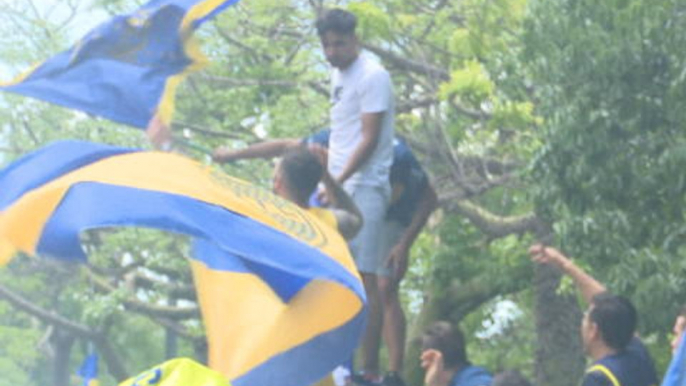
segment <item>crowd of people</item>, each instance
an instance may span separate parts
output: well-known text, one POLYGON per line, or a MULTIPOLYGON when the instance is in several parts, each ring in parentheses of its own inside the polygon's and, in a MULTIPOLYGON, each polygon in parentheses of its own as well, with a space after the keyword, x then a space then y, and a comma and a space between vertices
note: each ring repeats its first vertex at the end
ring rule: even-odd
MULTIPOLYGON (((394 108, 393 87, 389 74, 379 63, 362 51, 355 31, 357 22, 354 15, 339 8, 326 11, 317 21, 316 28, 327 60, 332 67, 331 89, 330 128, 304 138, 278 139, 255 144, 242 149, 218 148, 213 155, 216 162, 226 162, 254 158, 281 158, 276 168, 273 181, 274 192, 290 200, 337 229, 346 238, 362 278, 368 302, 368 320, 357 360, 357 368, 348 381, 361 386, 403 386, 402 371, 406 333, 405 318, 398 294, 399 286, 407 269, 411 247, 437 205, 437 196, 425 172, 405 141, 394 133, 394 108), (388 350, 388 364, 385 372, 380 369, 379 352, 382 339, 388 350)), ((581 380, 582 386, 652 386, 658 384, 658 378, 650 355, 636 333, 637 313, 629 299, 612 294, 601 284, 555 248, 538 244, 529 249, 533 262, 553 265, 572 278, 588 305, 581 326, 581 337, 584 349, 592 362, 581 380)), ((472 364, 468 359, 464 337, 457 326, 438 320, 427 329, 421 339, 421 365, 425 372, 425 386, 523 386, 532 384, 519 372, 512 369, 493 376, 485 369, 472 364)), ((686 322, 686 309, 675 319, 673 348, 681 341, 686 322)), ((321 384, 333 381, 327 377, 321 384)))

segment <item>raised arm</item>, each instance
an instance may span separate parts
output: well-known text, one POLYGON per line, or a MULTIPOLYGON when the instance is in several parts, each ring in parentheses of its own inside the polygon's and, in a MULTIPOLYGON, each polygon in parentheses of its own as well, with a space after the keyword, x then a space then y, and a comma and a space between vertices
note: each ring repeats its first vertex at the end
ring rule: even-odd
POLYGON ((225 147, 220 147, 215 150, 213 154, 213 159, 217 162, 224 163, 242 159, 247 159, 262 158, 267 159, 279 157, 281 156, 289 150, 300 145, 300 141, 296 139, 277 139, 253 144, 245 148, 239 149, 229 149, 225 147))
POLYGON ((581 292, 584 299, 589 304, 593 297, 598 294, 606 291, 606 287, 584 271, 563 254, 555 248, 549 247, 539 244, 535 244, 529 250, 532 260, 539 263, 552 264, 556 266, 571 277, 581 292))

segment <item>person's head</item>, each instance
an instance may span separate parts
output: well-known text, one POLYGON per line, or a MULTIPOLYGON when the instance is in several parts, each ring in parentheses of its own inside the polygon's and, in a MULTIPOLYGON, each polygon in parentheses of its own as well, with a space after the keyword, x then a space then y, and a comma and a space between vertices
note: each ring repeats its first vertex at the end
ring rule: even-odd
POLYGON ((617 351, 622 351, 628 345, 635 333, 637 322, 637 313, 631 302, 627 299, 621 296, 614 295, 608 292, 604 292, 593 297, 591 304, 585 313, 582 323, 581 331, 584 348, 590 355, 594 349, 600 345, 603 345, 610 349, 617 351))
POLYGON ((671 346, 673 353, 677 350, 680 343, 683 335, 686 330, 686 305, 682 306, 682 307, 677 315, 673 328, 673 333, 674 335, 671 342, 671 346))
POLYGON ((493 380, 492 386, 531 386, 531 384, 527 378, 522 375, 519 371, 515 370, 508 370, 497 374, 493 380))
POLYGON ((306 206, 309 199, 322 178, 324 171, 323 167, 318 158, 304 146, 300 146, 287 152, 282 158, 276 168, 273 183, 273 189, 276 194, 291 200, 301 206, 306 206))
POLYGON ((464 337, 461 331, 448 322, 442 321, 438 321, 429 326, 424 332, 421 338, 421 351, 433 349, 442 353, 445 367, 453 369, 469 364, 466 352, 464 337))
POLYGON ((344 69, 354 62, 359 54, 359 43, 355 32, 357 21, 355 15, 347 11, 340 9, 330 9, 323 14, 316 22, 316 28, 327 60, 332 66, 340 69, 344 69))

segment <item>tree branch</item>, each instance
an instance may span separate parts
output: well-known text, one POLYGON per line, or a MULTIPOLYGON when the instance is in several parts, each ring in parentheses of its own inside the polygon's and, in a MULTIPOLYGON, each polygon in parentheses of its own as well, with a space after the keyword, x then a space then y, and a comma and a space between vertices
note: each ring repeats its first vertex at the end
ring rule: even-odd
POLYGON ((75 335, 85 339, 93 339, 97 334, 88 327, 71 321, 53 312, 44 309, 36 305, 2 285, 0 285, 0 298, 4 299, 14 307, 35 317, 46 323, 67 331, 75 335))
MULTIPOLYGON (((164 318, 172 320, 181 320, 199 317, 199 312, 197 307, 176 307, 152 305, 135 300, 128 299, 121 301, 126 309, 145 315, 157 318, 164 318)), ((109 293, 116 291, 117 290, 104 279, 96 274, 91 270, 87 270, 89 277, 97 289, 102 292, 109 293)))
POLYGON ((295 88, 306 86, 310 87, 318 94, 328 97, 329 93, 326 87, 315 81, 299 82, 287 80, 271 79, 240 79, 203 74, 198 76, 214 84, 232 87, 255 87, 269 86, 295 88))
POLYGON ((538 229, 540 221, 534 213, 517 216, 502 217, 492 213, 481 207, 467 200, 454 200, 446 201, 444 197, 439 200, 446 210, 462 215, 468 218, 472 224, 491 237, 498 238, 513 234, 520 234, 538 229))
POLYGON ((159 289, 163 291, 173 298, 193 301, 197 301, 196 293, 193 286, 182 286, 174 285, 156 280, 153 279, 140 273, 136 273, 133 278, 134 285, 138 288, 142 288, 150 290, 155 289, 159 289))
POLYGON ((207 129, 194 125, 184 122, 175 122, 171 124, 173 128, 186 129, 204 135, 214 137, 218 137, 238 140, 243 139, 237 135, 230 132, 219 131, 207 129))
POLYGON ((108 372, 119 382, 121 382, 129 378, 129 374, 126 370, 121 358, 117 353, 115 349, 104 334, 98 334, 94 337, 93 342, 96 346, 103 359, 107 365, 108 372))
POLYGON ((428 107, 439 103, 438 99, 431 97, 418 100, 411 100, 406 102, 399 105, 397 109, 397 113, 403 113, 410 112, 415 109, 428 107))
POLYGON ((453 280, 439 301, 442 305, 441 308, 450 313, 449 319, 457 322, 461 320, 479 307, 497 296, 506 295, 526 289, 530 287, 530 281, 526 279, 532 276, 531 271, 526 267, 528 269, 518 269, 508 272, 508 276, 506 280, 492 280, 492 276, 485 274, 475 277, 466 282, 457 280, 453 280))
POLYGON ((446 70, 427 64, 422 63, 405 58, 383 48, 369 44, 363 44, 363 47, 372 52, 399 69, 434 76, 444 81, 450 80, 450 74, 446 70))

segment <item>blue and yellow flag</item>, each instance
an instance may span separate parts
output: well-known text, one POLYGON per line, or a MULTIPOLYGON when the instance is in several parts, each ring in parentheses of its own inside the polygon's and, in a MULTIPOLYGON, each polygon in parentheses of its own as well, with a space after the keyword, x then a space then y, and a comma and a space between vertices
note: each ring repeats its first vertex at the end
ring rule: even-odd
POLYGON ((152 0, 131 14, 117 16, 92 30, 69 50, 56 55, 9 83, 0 84, 0 89, 39 99, 140 128, 145 128, 156 112, 164 124, 169 124, 174 108, 174 97, 176 88, 185 75, 203 65, 206 61, 191 36, 192 32, 204 22, 238 0, 152 0))
POLYGON ((98 358, 97 354, 93 353, 88 355, 84 360, 77 372, 77 375, 83 379, 82 386, 99 386, 98 377, 98 358))
POLYGON ((361 334, 365 312, 363 287, 345 242, 337 231, 307 211, 262 189, 179 155, 159 152, 147 152, 76 141, 54 143, 21 159, 0 173, 0 249, 8 256, 15 250, 71 261, 85 261, 86 257, 80 245, 79 233, 87 229, 128 226, 149 227, 189 235, 196 239, 194 256, 190 259, 208 339, 210 367, 222 373, 235 385, 309 385, 320 379, 351 355, 361 334))
POLYGON ((221 374, 195 362, 187 358, 178 358, 167 361, 148 370, 119 384, 119 386, 231 386, 226 377, 221 374))

